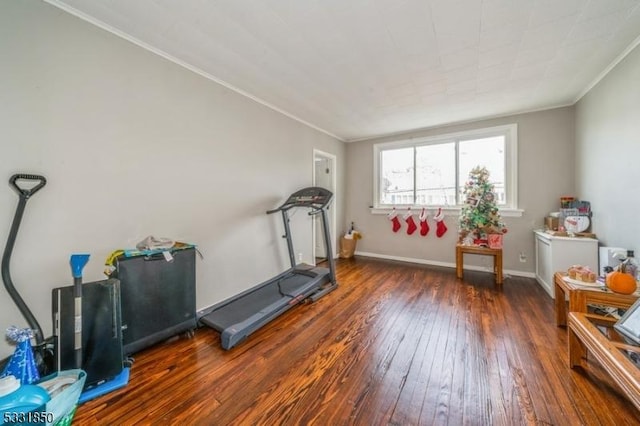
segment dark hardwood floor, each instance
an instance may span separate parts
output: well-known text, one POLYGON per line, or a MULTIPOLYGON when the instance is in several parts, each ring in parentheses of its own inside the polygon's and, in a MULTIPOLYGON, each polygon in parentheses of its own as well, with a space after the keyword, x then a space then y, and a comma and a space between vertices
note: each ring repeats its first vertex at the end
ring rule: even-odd
POLYGON ((177 338, 136 354, 128 387, 79 406, 73 424, 100 424, 309 425, 426 425, 439 424, 462 425, 619 425, 640 423, 640 415, 595 360, 588 360, 585 369, 571 370, 568 366, 566 329, 555 327, 553 301, 533 279, 509 277, 501 288, 496 286, 490 273, 465 271, 464 281, 456 280, 455 270, 360 258, 338 261, 339 288, 317 302, 296 307, 251 336, 247 341, 230 351, 220 349, 218 333, 208 328, 198 329, 194 338, 177 338))

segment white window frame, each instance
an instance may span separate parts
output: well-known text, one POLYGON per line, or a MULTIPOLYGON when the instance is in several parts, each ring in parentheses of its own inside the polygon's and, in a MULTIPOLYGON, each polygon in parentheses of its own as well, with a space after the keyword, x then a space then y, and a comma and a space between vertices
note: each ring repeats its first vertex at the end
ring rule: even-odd
MULTIPOLYGON (((380 203, 380 178, 381 155, 384 150, 456 142, 456 169, 458 165, 458 156, 457 143, 471 139, 480 139, 495 136, 505 136, 505 186, 506 204, 498 207, 503 214, 511 212, 521 215, 522 211, 518 209, 518 198, 517 193, 518 183, 517 124, 505 125, 432 136, 374 144, 373 148, 374 154, 373 175, 373 201, 373 213, 383 213, 394 207, 431 208, 442 208, 454 210, 459 210, 461 206, 460 201, 455 205, 392 205, 380 203)), ((463 183, 456 181, 456 195, 463 183)))

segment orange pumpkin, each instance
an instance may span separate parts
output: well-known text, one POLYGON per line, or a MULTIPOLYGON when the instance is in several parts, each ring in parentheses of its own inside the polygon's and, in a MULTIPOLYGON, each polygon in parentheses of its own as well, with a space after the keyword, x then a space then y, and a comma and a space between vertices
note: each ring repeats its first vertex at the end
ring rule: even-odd
POLYGON ((607 287, 614 292, 622 294, 631 294, 635 292, 637 288, 637 284, 635 278, 631 275, 624 272, 616 271, 607 274, 605 281, 607 287))

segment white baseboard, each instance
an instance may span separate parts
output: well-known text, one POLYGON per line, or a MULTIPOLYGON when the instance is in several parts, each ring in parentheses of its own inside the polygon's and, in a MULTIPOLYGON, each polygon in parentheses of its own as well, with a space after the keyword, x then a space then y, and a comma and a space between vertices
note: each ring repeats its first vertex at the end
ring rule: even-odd
MULTIPOLYGON (((425 259, 411 258, 396 256, 380 254, 368 252, 356 251, 354 255, 390 260, 436 266, 454 268, 456 267, 455 263, 435 261, 425 259)), ((531 278, 535 278, 535 272, 529 272, 513 270, 503 270, 503 274, 506 275, 517 276, 531 278)), ((486 268, 480 266, 466 265, 463 269, 478 271, 488 272, 486 268)))

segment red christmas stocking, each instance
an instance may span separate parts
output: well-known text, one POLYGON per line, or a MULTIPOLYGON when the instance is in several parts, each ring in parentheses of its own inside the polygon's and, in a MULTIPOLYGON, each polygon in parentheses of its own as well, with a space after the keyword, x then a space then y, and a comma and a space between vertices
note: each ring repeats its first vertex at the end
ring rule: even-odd
POLYGON ((404 215, 403 218, 407 224, 408 225, 407 234, 407 235, 411 235, 417 230, 417 226, 414 220, 413 215, 410 210, 409 212, 404 215))
POLYGON ((430 230, 429 225, 427 221, 428 215, 425 209, 423 207, 421 214, 419 215, 420 227, 420 235, 422 236, 426 236, 430 230))
POLYGON ((435 220, 437 224, 436 233, 437 237, 440 238, 446 233, 447 229, 446 225, 444 222, 444 214, 441 209, 442 208, 439 208, 437 213, 434 217, 435 220))
POLYGON ((401 228, 401 224, 397 216, 397 213, 395 209, 392 212, 388 214, 387 218, 392 222, 392 228, 393 232, 397 232, 401 228))

